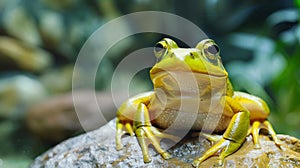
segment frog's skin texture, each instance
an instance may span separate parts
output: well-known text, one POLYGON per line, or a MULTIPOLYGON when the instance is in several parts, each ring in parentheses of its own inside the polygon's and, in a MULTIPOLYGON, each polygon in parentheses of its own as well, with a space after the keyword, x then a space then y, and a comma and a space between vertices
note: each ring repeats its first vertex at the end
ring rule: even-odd
POLYGON ((233 91, 232 86, 228 78, 228 73, 223 67, 219 53, 219 48, 212 39, 205 39, 199 42, 195 48, 179 48, 173 40, 166 38, 156 44, 155 50, 155 54, 158 60, 149 72, 154 86, 154 90, 134 96, 123 103, 118 110, 116 124, 116 146, 117 150, 122 149, 121 136, 128 132, 131 136, 136 136, 141 147, 145 164, 152 161, 148 151, 148 140, 164 159, 170 159, 170 154, 161 148, 159 140, 163 138, 178 140, 177 136, 160 132, 157 128, 164 129, 170 127, 179 129, 186 129, 190 128, 195 131, 205 130, 219 132, 224 132, 222 136, 204 134, 200 134, 211 141, 215 141, 214 145, 200 157, 193 162, 193 166, 197 167, 206 159, 217 153, 219 154, 219 159, 218 164, 222 165, 225 157, 235 152, 243 143, 247 135, 252 134, 256 147, 260 149, 259 139, 259 130, 262 128, 266 129, 278 146, 281 142, 277 139, 276 134, 267 119, 270 112, 266 103, 260 98, 246 93, 233 91), (212 119, 207 122, 208 116, 212 119), (178 118, 179 114, 184 117, 178 118))

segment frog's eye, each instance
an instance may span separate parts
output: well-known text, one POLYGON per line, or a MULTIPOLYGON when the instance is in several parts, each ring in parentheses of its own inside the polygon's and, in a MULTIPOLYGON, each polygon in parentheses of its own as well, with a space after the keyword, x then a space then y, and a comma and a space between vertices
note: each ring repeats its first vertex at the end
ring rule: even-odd
POLYGON ((157 58, 159 62, 168 51, 169 50, 176 48, 178 48, 177 44, 172 40, 168 38, 164 38, 164 39, 158 42, 154 47, 154 51, 156 58, 157 56, 157 58))
POLYGON ((214 63, 215 62, 217 62, 219 55, 219 51, 220 53, 219 47, 215 44, 208 44, 210 45, 205 45, 204 50, 205 55, 208 60, 214 63))
POLYGON ((158 60, 159 62, 161 60, 163 56, 166 52, 167 49, 166 46, 165 46, 160 42, 158 42, 154 47, 154 53, 158 60))
POLYGON ((155 55, 157 55, 165 52, 166 50, 166 48, 162 45, 164 44, 158 43, 154 46, 154 51, 155 55))
POLYGON ((199 51, 200 50, 202 56, 206 58, 207 60, 208 61, 216 65, 218 64, 218 60, 220 59, 219 53, 220 55, 220 50, 219 48, 213 40, 209 39, 205 39, 201 41, 196 45, 196 47, 199 51))
POLYGON ((210 46, 206 49, 206 52, 210 54, 215 55, 219 54, 219 47, 215 44, 214 44, 210 46))

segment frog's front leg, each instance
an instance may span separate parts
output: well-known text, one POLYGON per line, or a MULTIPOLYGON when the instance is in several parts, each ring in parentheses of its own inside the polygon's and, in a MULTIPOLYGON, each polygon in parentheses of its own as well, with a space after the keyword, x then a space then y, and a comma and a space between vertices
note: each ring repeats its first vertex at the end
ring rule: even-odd
POLYGON ((217 152, 220 151, 218 165, 222 165, 225 157, 235 152, 243 143, 247 135, 250 123, 250 115, 249 111, 244 108, 239 104, 234 102, 231 97, 226 97, 226 102, 229 103, 225 105, 225 111, 227 109, 226 108, 230 108, 235 112, 236 112, 233 116, 229 124, 229 125, 224 133, 222 138, 213 146, 200 157, 193 162, 193 166, 197 167, 205 160, 213 155, 217 152))
MULTIPOLYGON (((140 146, 142 150, 143 158, 145 163, 151 162, 151 156, 149 155, 148 146, 150 144, 152 144, 158 153, 165 159, 171 158, 170 154, 161 148, 159 140, 163 138, 172 139, 170 140, 178 141, 179 139, 178 137, 168 134, 160 132, 157 128, 153 127, 150 120, 148 108, 145 104, 145 99, 138 99, 134 102, 135 108, 130 107, 132 104, 128 106, 124 104, 125 106, 121 107, 117 119, 117 123, 116 139, 117 149, 120 150, 123 146, 121 140, 122 135, 126 132, 137 137, 140 146), (121 116, 131 108, 134 112, 134 119, 132 120, 125 119, 121 116), (122 130, 125 129, 125 131, 122 130), (131 126, 132 123, 132 128, 131 126)), ((126 103, 129 104, 131 103, 126 103)))
POLYGON ((249 129, 248 134, 252 134, 253 140, 255 147, 255 148, 259 149, 260 148, 259 137, 259 133, 261 129, 265 129, 271 136, 276 145, 279 146, 281 145, 281 141, 277 138, 276 134, 271 124, 267 119, 268 116, 270 112, 269 108, 265 101, 258 97, 242 92, 235 92, 233 98, 235 100, 245 107, 250 113, 251 128, 249 129))
POLYGON ((125 121, 125 122, 120 120, 118 117, 116 120, 116 148, 117 150, 121 150, 123 147, 123 145, 121 141, 121 137, 126 133, 129 133, 131 137, 132 136, 134 135, 134 132, 132 128, 131 123, 130 121, 125 121), (125 126, 125 131, 123 131, 123 130, 125 126))
POLYGON ((177 138, 173 136, 168 134, 162 133, 157 129, 153 127, 150 121, 149 114, 148 110, 145 104, 141 103, 140 103, 138 107, 138 110, 135 116, 135 119, 133 123, 134 129, 135 132, 139 143, 142 149, 143 156, 144 160, 144 162, 151 162, 151 157, 149 154, 148 149, 148 145, 150 145, 146 142, 149 140, 150 142, 161 156, 165 159, 167 159, 171 158, 171 155, 167 152, 161 148, 160 143, 157 139, 156 137, 163 138, 175 139, 177 138))

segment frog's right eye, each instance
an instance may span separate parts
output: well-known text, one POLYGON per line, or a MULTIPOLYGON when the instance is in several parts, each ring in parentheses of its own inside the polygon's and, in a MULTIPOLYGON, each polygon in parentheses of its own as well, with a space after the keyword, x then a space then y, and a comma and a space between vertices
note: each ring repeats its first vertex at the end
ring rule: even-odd
POLYGON ((155 55, 158 55, 162 53, 165 53, 166 49, 167 48, 162 45, 164 44, 158 43, 154 46, 154 51, 155 55))
POLYGON ((154 50, 155 56, 156 56, 158 60, 162 59, 162 57, 168 52, 166 51, 174 48, 178 48, 177 44, 172 40, 168 38, 164 38, 164 39, 160 41, 154 46, 154 50))
POLYGON ((159 61, 161 60, 163 56, 166 52, 167 50, 167 46, 161 41, 162 42, 158 42, 154 47, 154 53, 158 60, 159 61))

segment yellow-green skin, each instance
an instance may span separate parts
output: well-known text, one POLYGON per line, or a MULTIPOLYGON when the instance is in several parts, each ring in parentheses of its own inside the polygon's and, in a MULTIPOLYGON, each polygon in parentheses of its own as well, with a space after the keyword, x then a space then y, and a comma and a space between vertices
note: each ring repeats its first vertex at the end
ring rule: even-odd
POLYGON ((148 144, 145 139, 149 139, 151 143, 164 159, 168 159, 172 156, 161 148, 157 138, 168 138, 176 141, 179 137, 161 132, 152 125, 163 129, 171 127, 177 129, 191 129, 197 131, 204 130, 217 132, 224 131, 223 136, 219 136, 206 134, 201 134, 210 140, 216 142, 204 155, 194 161, 193 166, 198 167, 203 161, 219 151, 219 160, 218 164, 222 165, 225 157, 235 152, 242 144, 248 134, 252 134, 254 142, 257 148, 260 148, 258 138, 260 128, 266 128, 276 144, 280 144, 270 123, 266 120, 270 112, 266 103, 261 99, 255 96, 241 92, 234 92, 227 73, 222 64, 218 47, 212 39, 206 39, 199 42, 195 48, 179 48, 173 40, 166 38, 157 43, 155 54, 159 61, 154 65, 150 71, 150 75, 154 86, 154 90, 149 92, 143 93, 131 98, 122 104, 117 113, 116 130, 116 145, 118 150, 122 149, 121 137, 126 133, 136 136, 141 147, 145 163, 150 162, 151 158, 148 152, 148 144), (185 116, 178 119, 179 116, 185 116))

